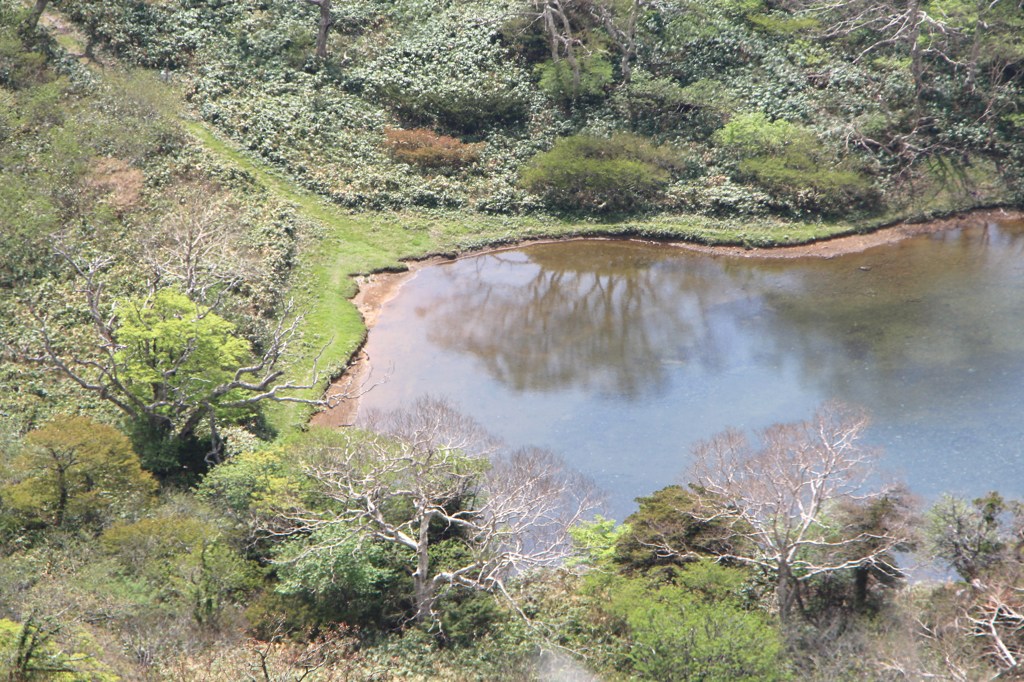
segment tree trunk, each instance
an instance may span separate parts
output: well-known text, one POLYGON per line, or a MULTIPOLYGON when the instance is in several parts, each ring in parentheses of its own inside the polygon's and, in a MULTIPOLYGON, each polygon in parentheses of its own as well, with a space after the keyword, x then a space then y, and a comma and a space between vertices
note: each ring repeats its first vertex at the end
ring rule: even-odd
POLYGON ((867 601, 870 574, 869 569, 865 566, 858 566, 854 571, 854 606, 858 611, 865 608, 867 601))
POLYGON ((24 32, 26 35, 32 32, 37 28, 39 20, 44 12, 49 0, 36 0, 32 9, 25 21, 24 28, 24 32))
POLYGON ((58 498, 56 512, 55 525, 59 528, 63 527, 69 495, 66 473, 64 467, 59 467, 57 471, 57 476, 58 498))
POLYGON ((416 553, 417 565, 416 570, 413 575, 415 596, 416 621, 421 624, 430 622, 432 618, 434 595, 434 586, 429 574, 429 528, 431 516, 426 514, 420 521, 419 534, 416 553))
POLYGON ((912 26, 908 36, 908 44, 911 60, 911 67, 915 88, 915 96, 919 105, 923 87, 923 58, 920 46, 920 36, 922 20, 921 0, 912 0, 909 11, 912 26))
POLYGON ((333 23, 331 0, 319 0, 318 4, 320 11, 320 17, 316 45, 316 57, 319 59, 327 59, 327 46, 329 31, 333 23))
POLYGON ((793 600, 792 581, 792 577, 788 563, 784 560, 780 560, 778 568, 777 577, 776 596, 779 606, 779 615, 780 621, 784 623, 788 622, 793 600))

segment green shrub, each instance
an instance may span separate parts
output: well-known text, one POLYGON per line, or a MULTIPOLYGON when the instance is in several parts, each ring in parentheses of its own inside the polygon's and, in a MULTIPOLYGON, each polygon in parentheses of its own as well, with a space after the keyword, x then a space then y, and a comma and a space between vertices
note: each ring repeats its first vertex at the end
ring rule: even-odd
POLYGON ((778 156, 764 156, 744 160, 739 165, 740 175, 748 177, 796 209, 808 209, 830 214, 838 214, 853 208, 872 208, 877 200, 877 194, 869 180, 858 173, 842 166, 831 167, 806 154, 791 152, 778 156))
POLYGON ((744 608, 742 590, 746 573, 740 570, 727 568, 705 561, 676 573, 676 584, 660 585, 641 579, 612 579, 605 597, 605 610, 625 623, 631 644, 629 657, 635 674, 646 680, 765 681, 789 678, 784 658, 782 637, 768 616, 758 611, 744 608))
POLYGON ((811 130, 785 120, 770 121, 762 112, 736 116, 714 134, 714 140, 725 158, 735 163, 736 180, 752 182, 768 191, 779 205, 795 212, 808 211, 835 214, 857 208, 872 208, 878 197, 870 181, 847 164, 833 159, 811 130))
POLYGON ((692 140, 703 140, 723 125, 727 117, 737 106, 736 99, 726 86, 717 80, 702 79, 683 87, 671 78, 655 76, 643 70, 638 70, 629 85, 617 92, 613 100, 619 114, 628 119, 633 129, 649 134, 673 132, 692 140))
POLYGON ((12 27, 0 27, 0 86, 16 90, 43 81, 48 75, 46 68, 46 55, 42 53, 28 50, 12 27))
POLYGON ((765 114, 758 112, 737 115, 714 134, 713 139, 717 146, 728 156, 739 159, 762 155, 782 153, 787 148, 805 150, 816 145, 813 133, 798 125, 784 120, 771 121, 765 114))
POLYGON ((651 207, 661 196, 672 175, 671 171, 677 168, 678 158, 672 150, 664 147, 656 147, 646 139, 634 135, 618 134, 609 139, 588 135, 577 135, 557 140, 551 150, 537 155, 521 175, 522 187, 542 196, 551 206, 559 209, 601 213, 613 213, 651 207))
POLYGON ((438 134, 423 128, 408 130, 390 128, 384 131, 386 142, 395 160, 425 169, 457 169, 477 162, 484 143, 468 144, 455 138, 438 134))

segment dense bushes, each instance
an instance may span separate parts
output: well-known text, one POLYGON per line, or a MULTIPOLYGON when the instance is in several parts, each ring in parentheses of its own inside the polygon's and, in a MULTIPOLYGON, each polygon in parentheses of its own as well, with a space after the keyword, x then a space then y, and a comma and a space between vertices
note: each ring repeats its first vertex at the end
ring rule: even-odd
POLYGON ((625 134, 618 134, 608 139, 587 135, 579 135, 559 139, 549 151, 539 154, 523 172, 521 182, 526 189, 542 196, 552 206, 561 210, 610 213, 653 207, 671 178, 671 171, 677 167, 678 159, 671 149, 655 146, 644 138, 625 134))
POLYGON ((530 105, 529 80, 523 71, 510 61, 499 43, 496 23, 504 14, 486 11, 479 5, 466 9, 450 10, 427 22, 409 35, 403 37, 359 72, 368 92, 391 107, 402 117, 413 122, 439 125, 453 131, 472 132, 496 123, 511 123, 525 117, 530 105))
POLYGON ((784 120, 770 121, 763 113, 738 115, 715 133, 714 139, 728 163, 734 164, 736 179, 753 182, 770 193, 779 207, 793 211, 816 211, 829 214, 837 214, 860 208, 871 208, 877 195, 869 179, 852 169, 848 162, 838 162, 832 159, 814 133, 805 127, 784 120))

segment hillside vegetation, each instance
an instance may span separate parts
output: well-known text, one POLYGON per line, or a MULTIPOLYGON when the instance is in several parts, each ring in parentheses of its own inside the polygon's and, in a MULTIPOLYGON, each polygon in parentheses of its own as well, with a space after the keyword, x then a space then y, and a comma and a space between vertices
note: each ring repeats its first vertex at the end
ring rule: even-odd
MULTIPOLYGON (((439 2, 422 0, 40 0, 33 5, 0 0, 0 676, 13 680, 531 679, 589 668, 607 679, 967 679, 1022 670, 1020 505, 994 495, 974 501, 946 497, 922 518, 902 490, 824 499, 804 528, 806 543, 786 560, 740 512, 747 492, 729 489, 711 499, 714 477, 689 490, 673 485, 642 499, 628 525, 593 517, 588 485, 549 453, 504 450, 478 425, 429 400, 362 428, 330 433, 305 427, 329 377, 341 371, 366 334, 351 298, 355 275, 403 268, 402 260, 545 236, 630 235, 744 245, 792 244, 981 206, 1019 205, 1024 197, 1024 9, 1018 1, 492 0, 439 2), (957 587, 907 586, 896 560, 913 549, 949 565, 965 582, 957 587)), ((754 462, 771 448, 773 430, 747 452, 754 462)), ((806 424, 777 427, 797 441, 810 433, 806 424)))

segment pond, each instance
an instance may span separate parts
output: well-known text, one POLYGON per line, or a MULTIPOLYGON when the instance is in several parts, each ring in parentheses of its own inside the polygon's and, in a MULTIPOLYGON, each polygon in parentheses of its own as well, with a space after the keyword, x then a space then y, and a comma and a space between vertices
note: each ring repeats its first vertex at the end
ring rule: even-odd
POLYGON ((731 426, 746 430, 808 418, 823 401, 834 399, 865 408, 873 419, 865 441, 883 449, 882 467, 926 499, 945 491, 974 496, 995 489, 1016 497, 1024 488, 1024 223, 1004 222, 942 231, 835 258, 766 259, 713 256, 667 246, 621 241, 584 241, 539 245, 483 255, 421 269, 383 310, 367 344, 376 379, 389 377, 362 398, 361 410, 394 408, 424 394, 444 397, 512 444, 552 448, 609 493, 609 513, 620 520, 636 508, 633 499, 682 480, 693 444, 731 426))

